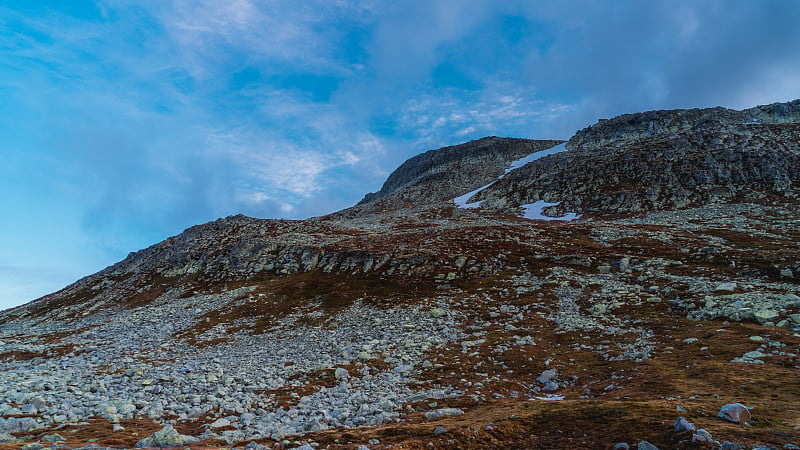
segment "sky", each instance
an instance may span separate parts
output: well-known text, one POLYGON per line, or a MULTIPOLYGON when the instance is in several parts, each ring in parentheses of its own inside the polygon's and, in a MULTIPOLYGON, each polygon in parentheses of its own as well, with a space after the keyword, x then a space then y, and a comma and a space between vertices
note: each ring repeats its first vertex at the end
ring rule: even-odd
POLYGON ((0 5, 0 309, 16 306, 58 289, 196 224, 239 213, 262 218, 303 218, 326 214, 355 204, 365 193, 378 190, 388 174, 406 159, 424 151, 490 135, 566 140, 577 130, 614 115, 652 109, 723 106, 737 109, 800 98, 800 2, 795 0, 541 0, 362 0, 1 0, 0 5))

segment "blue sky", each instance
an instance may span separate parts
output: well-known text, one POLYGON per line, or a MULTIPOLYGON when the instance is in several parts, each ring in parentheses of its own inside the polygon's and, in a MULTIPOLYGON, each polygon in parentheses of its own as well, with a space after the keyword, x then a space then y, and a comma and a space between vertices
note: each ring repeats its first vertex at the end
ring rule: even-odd
POLYGON ((789 0, 508 1, 476 0, 333 1, 189 0, 3 0, 0 11, 0 308, 20 304, 58 289, 192 225, 237 213, 266 218, 301 218, 328 213, 355 204, 365 193, 377 190, 389 172, 406 159, 425 150, 490 135, 563 139, 600 118, 648 109, 721 106, 738 108, 800 98, 800 2, 789 0))

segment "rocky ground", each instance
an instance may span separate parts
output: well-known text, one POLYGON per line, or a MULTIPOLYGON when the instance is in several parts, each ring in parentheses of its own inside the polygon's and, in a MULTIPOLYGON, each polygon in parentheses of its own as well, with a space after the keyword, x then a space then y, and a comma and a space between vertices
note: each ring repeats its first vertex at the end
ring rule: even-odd
MULTIPOLYGON (((0 448, 38 449, 163 447, 220 448, 444 449, 459 448, 796 448, 800 443, 800 377, 800 208, 791 194, 797 186, 755 195, 719 198, 694 207, 599 214, 586 211, 574 222, 523 219, 513 207, 461 209, 448 200, 406 204, 408 192, 421 192, 421 182, 439 169, 414 166, 387 190, 346 211, 305 221, 262 220, 236 216, 194 227, 44 298, 0 314, 0 448)), ((495 167, 470 183, 456 176, 448 186, 468 193, 504 171, 495 167)), ((498 150, 496 137, 480 143, 498 165, 506 165, 520 151, 498 150)))
MULTIPOLYGON (((457 210, 403 234, 405 245, 427 242, 425 261, 413 267, 411 255, 395 255, 376 271, 324 272, 314 269, 221 286, 174 283, 149 303, 98 308, 81 304, 65 318, 65 310, 6 312, 2 329, 0 424, 6 443, 65 439, 61 445, 131 446, 168 424, 206 446, 318 444, 322 448, 354 448, 358 443, 374 448, 486 448, 585 448, 646 440, 662 448, 690 447, 691 434, 673 431, 672 424, 680 415, 709 431, 715 440, 776 447, 798 442, 796 378, 800 364, 800 289, 795 273, 800 272, 800 214, 792 207, 735 204, 614 219, 542 222, 457 210), (750 425, 734 424, 715 418, 721 406, 737 402, 753 408, 750 425), (449 253, 471 242, 484 242, 493 267, 476 263, 481 256, 449 253)), ((377 253, 375 236, 363 253, 377 253)), ((367 229, 379 219, 373 216, 359 225, 367 229)))

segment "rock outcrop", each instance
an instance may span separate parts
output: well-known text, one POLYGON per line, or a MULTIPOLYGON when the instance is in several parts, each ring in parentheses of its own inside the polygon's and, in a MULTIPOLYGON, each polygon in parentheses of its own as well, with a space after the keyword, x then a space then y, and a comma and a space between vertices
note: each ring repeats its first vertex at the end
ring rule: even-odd
POLYGON ((800 133, 800 101, 739 111, 718 108, 697 110, 659 111, 627 115, 601 122, 577 133, 566 145, 570 150, 535 161, 511 173, 475 197, 485 208, 510 209, 540 200, 560 203, 552 212, 572 211, 594 215, 629 213, 689 207, 709 203, 723 203, 745 199, 753 201, 776 197, 795 203, 800 197, 800 133))
POLYGON ((538 140, 496 137, 492 136, 472 141, 462 144, 425 152, 406 161, 388 177, 380 191, 366 195, 359 204, 363 205, 384 199, 391 199, 418 204, 450 199, 488 183, 500 176, 510 163, 529 154, 555 146, 564 141, 550 140, 538 140))

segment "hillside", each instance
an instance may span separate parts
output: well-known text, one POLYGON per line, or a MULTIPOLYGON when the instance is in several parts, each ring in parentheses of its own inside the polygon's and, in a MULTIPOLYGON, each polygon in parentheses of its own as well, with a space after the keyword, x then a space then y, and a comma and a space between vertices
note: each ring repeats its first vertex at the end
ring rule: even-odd
POLYGON ((330 215, 299 221, 229 217, 193 227, 52 294, 0 314, 0 448, 129 448, 133 447, 398 449, 565 448, 739 448, 800 446, 797 382, 800 366, 800 101, 734 111, 721 108, 637 113, 606 120, 580 131, 555 153, 562 141, 490 137, 421 154, 400 166, 377 193, 368 194, 358 205, 330 215), (535 204, 543 208, 541 219, 573 212, 576 220, 530 220, 522 215, 535 204), (745 404, 740 423, 718 417, 723 406, 745 404), (467 195, 470 208, 453 200, 467 195), (706 431, 691 430, 679 417, 706 431))

